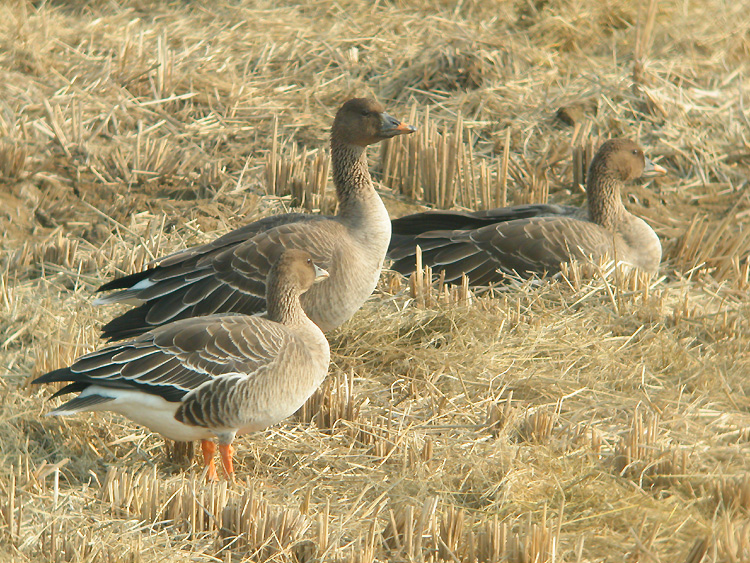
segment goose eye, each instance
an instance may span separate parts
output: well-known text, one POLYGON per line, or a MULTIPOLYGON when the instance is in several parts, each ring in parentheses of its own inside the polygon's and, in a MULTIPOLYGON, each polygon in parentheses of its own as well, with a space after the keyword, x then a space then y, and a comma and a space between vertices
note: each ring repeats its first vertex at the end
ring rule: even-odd
POLYGON ((370 111, 366 109, 362 109, 360 112, 361 115, 365 117, 369 116, 370 115, 370 111))
POLYGON ((312 265, 312 260, 313 259, 309 258, 305 260, 308 265, 312 265))
POLYGON ((633 149, 632 152, 632 154, 638 156, 640 154, 640 150, 638 149, 633 149))

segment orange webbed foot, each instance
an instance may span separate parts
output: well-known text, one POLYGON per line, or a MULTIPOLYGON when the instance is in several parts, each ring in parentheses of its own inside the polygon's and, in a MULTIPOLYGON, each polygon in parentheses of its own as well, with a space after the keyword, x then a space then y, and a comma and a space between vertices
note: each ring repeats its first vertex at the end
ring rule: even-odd
POLYGON ((219 449, 223 467, 228 479, 230 479, 234 485, 236 483, 235 475, 233 468, 233 459, 234 449, 231 444, 220 444, 219 449))
POLYGON ((214 458, 216 447, 213 441, 207 440, 201 440, 201 445, 205 466, 206 464, 207 470, 206 477, 207 481, 216 481, 218 478, 214 458))

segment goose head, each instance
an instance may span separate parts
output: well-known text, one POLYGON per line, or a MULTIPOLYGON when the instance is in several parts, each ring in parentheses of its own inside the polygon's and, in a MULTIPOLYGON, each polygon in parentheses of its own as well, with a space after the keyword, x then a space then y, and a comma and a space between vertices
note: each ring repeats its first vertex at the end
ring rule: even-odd
POLYGON ((282 253, 279 257, 273 269, 276 283, 292 290, 300 294, 305 292, 315 283, 317 283, 329 277, 329 275, 327 271, 314 264, 312 257, 308 252, 298 249, 290 249, 282 253))
POLYGON ((364 147, 395 136, 412 133, 416 131, 415 127, 405 124, 387 113, 381 104, 369 98, 355 98, 347 101, 337 112, 332 129, 332 138, 342 143, 364 147))
POLYGON ((666 170, 646 157, 643 150, 634 142, 626 139, 610 139, 603 144, 592 161, 590 170, 593 176, 602 175, 612 176, 623 182, 627 182, 639 178, 649 178, 666 174, 666 170))

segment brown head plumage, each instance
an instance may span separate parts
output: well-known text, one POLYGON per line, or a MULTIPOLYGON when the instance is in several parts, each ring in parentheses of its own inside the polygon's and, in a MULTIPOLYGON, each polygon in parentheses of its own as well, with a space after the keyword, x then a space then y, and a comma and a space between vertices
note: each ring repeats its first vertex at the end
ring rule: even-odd
POLYGON ((597 176, 612 176, 623 182, 627 182, 642 176, 649 177, 666 173, 666 170, 650 161, 645 155, 643 150, 634 142, 630 140, 617 138, 606 141, 597 152, 591 163, 589 171, 589 178, 597 176))
POLYGON ((386 113, 384 107, 378 102, 368 98, 353 98, 344 103, 338 111, 334 120, 332 131, 332 138, 337 142, 361 146, 363 147, 395 136, 415 132, 416 128, 405 124, 386 113))
POLYGON ((316 282, 328 277, 328 273, 314 264, 311 255, 306 251, 298 249, 290 249, 282 252, 269 272, 266 285, 266 299, 269 319, 284 323, 295 322, 305 315, 298 298, 316 282))

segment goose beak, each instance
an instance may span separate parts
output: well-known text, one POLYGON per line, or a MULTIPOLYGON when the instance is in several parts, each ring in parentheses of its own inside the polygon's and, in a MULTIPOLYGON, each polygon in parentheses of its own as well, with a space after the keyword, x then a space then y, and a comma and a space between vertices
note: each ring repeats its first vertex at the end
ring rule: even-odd
POLYGON ((381 120, 380 135, 385 138, 390 138, 399 135, 412 133, 416 131, 416 127, 401 122, 392 116, 384 112, 381 115, 381 120))
POLYGON ((314 265, 315 276, 314 283, 317 283, 329 277, 329 273, 324 269, 321 268, 316 265, 314 265))
POLYGON ((667 170, 661 166, 652 162, 649 158, 645 158, 644 170, 641 176, 643 178, 650 178, 667 174, 667 170))

